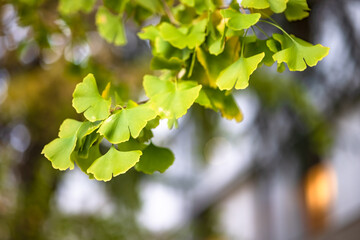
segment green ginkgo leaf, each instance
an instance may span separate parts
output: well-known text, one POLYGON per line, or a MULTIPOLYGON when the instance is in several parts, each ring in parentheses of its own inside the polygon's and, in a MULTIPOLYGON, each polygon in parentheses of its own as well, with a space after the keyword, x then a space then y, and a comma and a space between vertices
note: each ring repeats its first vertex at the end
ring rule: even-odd
POLYGON ((221 10, 220 12, 222 16, 226 19, 227 19, 227 26, 232 29, 237 31, 247 29, 252 26, 256 24, 259 20, 261 16, 261 14, 259 13, 245 14, 228 9, 226 10, 221 10))
POLYGON ((79 11, 84 11, 82 12, 88 13, 92 10, 96 0, 75 0, 77 1, 71 0, 60 0, 58 9, 61 14, 67 15, 75 13, 79 11))
POLYGON ((139 162, 135 165, 135 170, 143 172, 147 174, 152 174, 156 171, 163 173, 164 172, 173 164, 175 158, 174 155, 169 149, 155 146, 154 144, 150 143, 151 144, 144 149, 146 150, 143 150, 143 154, 140 158, 139 162))
POLYGON ((186 114, 187 111, 192 105, 198 96, 202 85, 198 85, 195 81, 184 81, 176 83, 173 82, 168 79, 160 79, 154 76, 146 75, 143 83, 146 94, 150 99, 150 103, 154 110, 156 110, 161 117, 173 120, 173 119, 177 119, 186 114))
POLYGON ((162 12, 163 8, 162 5, 161 0, 135 0, 136 3, 141 6, 150 11, 154 13, 156 12, 158 13, 162 12))
POLYGON ((243 120, 243 116, 232 94, 228 94, 227 95, 225 91, 220 91, 219 89, 215 89, 208 87, 203 87, 200 92, 199 96, 196 100, 196 104, 197 103, 207 108, 211 109, 215 111, 220 111, 221 115, 225 118, 229 120, 235 119, 235 121, 240 122, 243 120))
POLYGON ((116 45, 123 45, 127 43, 126 35, 125 33, 125 29, 122 20, 122 15, 114 15, 108 10, 104 7, 100 7, 97 12, 96 17, 96 24, 100 35, 107 41, 116 45))
POLYGON ((189 27, 183 27, 177 28, 169 23, 165 22, 161 24, 159 28, 161 36, 164 40, 168 42, 175 47, 181 49, 188 47, 189 49, 193 49, 198 46, 199 46, 204 42, 205 38, 205 31, 207 23, 207 18, 200 21, 195 23, 194 23, 189 27))
POLYGON ((74 164, 71 159, 71 155, 74 150, 76 146, 77 140, 77 133, 82 124, 81 122, 71 119, 67 119, 61 124, 59 132, 59 137, 48 144, 43 148, 42 153, 45 157, 51 161, 53 168, 61 170, 65 170, 69 168, 72 169, 74 168, 74 164))
POLYGON ((134 138, 138 137, 141 131, 147 124, 147 122, 153 119, 157 116, 156 112, 147 104, 143 104, 132 108, 128 108, 120 110, 105 120, 97 132, 101 133, 110 143, 117 144, 129 140, 130 135, 134 138))
POLYGON ((249 78, 252 73, 256 70, 259 63, 261 62, 265 55, 264 53, 260 53, 251 57, 245 58, 242 56, 235 62, 231 65, 222 71, 217 79, 216 83, 220 90, 228 90, 232 89, 235 84, 235 89, 245 89, 249 84, 249 78))
POLYGON ((58 136, 61 138, 66 138, 74 136, 78 130, 82 125, 83 123, 79 121, 72 119, 65 119, 61 125, 60 126, 58 136))
POLYGON ((71 160, 71 155, 75 148, 77 139, 75 135, 72 137, 62 138, 58 138, 54 140, 45 146, 42 151, 42 154, 44 154, 46 158, 50 160, 54 169, 65 170, 69 168, 72 169, 74 168, 74 164, 71 160))
POLYGON ((83 82, 78 84, 75 89, 73 95, 73 99, 72 104, 78 114, 84 112, 85 118, 92 122, 105 119, 109 116, 110 112, 111 100, 107 100, 103 98, 99 93, 96 82, 95 78, 92 74, 88 74, 84 79, 83 82))
POLYGON ((181 0, 182 3, 188 6, 193 7, 194 7, 197 13, 200 14, 204 12, 205 11, 213 11, 215 10, 215 6, 212 0, 181 0))
POLYGON ((102 155, 99 148, 99 144, 96 144, 89 149, 89 152, 87 156, 82 156, 76 152, 73 153, 71 157, 78 166, 83 172, 87 173, 87 169, 92 165, 94 161, 102 156, 102 155))
POLYGON ((286 62, 290 71, 302 71, 306 69, 307 65, 313 67, 328 54, 330 48, 320 45, 322 44, 313 45, 309 43, 294 36, 289 37, 279 34, 274 34, 273 37, 276 40, 280 42, 283 50, 279 51, 273 55, 273 59, 279 63, 286 62))
POLYGON ((137 163, 142 153, 141 151, 130 151, 124 152, 116 150, 113 145, 106 154, 99 158, 94 161, 91 166, 87 169, 87 173, 92 174, 98 180, 107 181, 111 180, 113 176, 117 176, 117 175, 125 173, 137 163))
POLYGON ((215 56, 206 51, 203 47, 196 48, 196 55, 197 59, 204 69, 206 73, 207 77, 206 81, 206 85, 216 88, 217 87, 216 83, 216 79, 217 79, 221 71, 228 67, 228 66, 232 64, 234 57, 237 58, 238 56, 238 51, 234 52, 234 49, 238 43, 238 37, 234 37, 227 40, 223 51, 220 55, 215 56))
MULTIPOLYGON (((121 13, 125 10, 126 5, 128 4, 130 0, 120 0, 122 1, 116 0, 103 0, 104 6, 116 12, 121 13)), ((70 0, 72 1, 74 0, 70 0)))
POLYGON ((160 32, 157 27, 153 26, 155 25, 150 25, 145 27, 143 27, 141 32, 138 33, 139 38, 143 40, 149 40, 153 42, 154 42, 156 38, 160 36, 160 32))
POLYGON ((74 165, 73 161, 71 158, 73 152, 78 150, 81 151, 82 155, 86 156, 88 149, 97 140, 97 136, 92 136, 86 141, 89 135, 95 131, 99 126, 101 122, 81 122, 71 119, 67 119, 61 124, 58 136, 60 137, 47 144, 44 148, 42 152, 45 156, 45 157, 51 161, 54 168, 62 170, 73 169, 74 165))
POLYGON ((307 3, 306 0, 288 0, 287 7, 284 13, 288 21, 293 21, 300 20, 309 16, 309 14, 310 8, 309 8, 307 3))
POLYGON ((288 0, 242 0, 241 5, 246 8, 264 9, 269 8, 274 12, 276 13, 280 13, 286 10, 286 2, 287 4, 288 0))

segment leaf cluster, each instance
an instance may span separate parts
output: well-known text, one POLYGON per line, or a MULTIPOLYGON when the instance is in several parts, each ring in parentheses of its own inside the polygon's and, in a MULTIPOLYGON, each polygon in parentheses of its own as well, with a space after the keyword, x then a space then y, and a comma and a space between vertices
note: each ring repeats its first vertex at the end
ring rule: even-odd
MULTIPOLYGON (((167 119, 169 128, 176 127, 178 119, 185 115, 194 103, 221 113, 223 117, 240 122, 243 118, 242 114, 233 97, 233 91, 247 88, 252 74, 262 65, 270 66, 277 62, 279 72, 283 71, 286 65, 290 71, 302 71, 315 65, 328 54, 329 49, 319 44, 313 45, 285 32, 270 16, 282 12, 289 21, 299 20, 308 16, 309 10, 306 0, 243 0, 240 7, 236 0, 224 8, 222 1, 208 0, 181 0, 177 2, 170 0, 104 0, 103 5, 97 8, 96 23, 99 34, 108 42, 117 45, 127 44, 125 22, 130 19, 141 25, 149 18, 160 17, 158 25, 149 25, 142 28, 138 35, 142 39, 148 41, 152 51, 151 68, 159 74, 144 76, 143 85, 148 100, 137 103, 131 100, 124 104, 116 99, 116 93, 109 84, 100 95, 95 78, 91 73, 82 82, 77 85, 73 94, 73 106, 78 113, 82 113, 86 119, 84 122, 68 119, 61 125, 58 138, 44 147, 43 153, 52 163, 53 167, 61 170, 72 169, 75 163, 88 175, 98 180, 108 181, 114 176, 124 173, 134 166, 136 170, 149 174, 156 171, 163 172, 174 162, 174 156, 170 150, 156 146, 151 141, 153 128, 157 127, 160 119, 167 119), (258 26, 259 22, 267 23, 281 30, 282 34, 276 33, 270 36, 258 26), (266 39, 257 37, 255 27, 266 39)), ((94 7, 95 1, 76 1, 60 0, 59 10, 61 14, 75 14, 79 11, 88 12, 94 7)))

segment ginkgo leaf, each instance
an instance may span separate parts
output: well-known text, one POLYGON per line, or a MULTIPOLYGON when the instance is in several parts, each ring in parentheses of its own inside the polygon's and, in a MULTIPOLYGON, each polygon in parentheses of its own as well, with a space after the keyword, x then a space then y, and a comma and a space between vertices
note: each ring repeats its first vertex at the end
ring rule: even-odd
POLYGON ((79 11, 84 11, 82 12, 88 13, 92 10, 96 0, 75 0, 77 1, 71 0, 60 0, 58 9, 61 14, 67 15, 75 13, 79 11))
POLYGON ((60 126, 59 132, 58 135, 60 138, 66 138, 74 136, 83 123, 79 121, 72 119, 65 119, 61 125, 60 126))
POLYGON ((156 112, 152 109, 147 104, 143 104, 132 108, 120 110, 114 114, 104 121, 98 131, 100 133, 111 143, 116 144, 129 140, 130 135, 134 138, 138 137, 142 129, 146 126, 147 122, 153 119, 157 116, 156 112))
MULTIPOLYGON (((110 9, 119 13, 121 13, 125 10, 126 4, 131 0, 120 0, 122 1, 116 0, 103 0, 104 6, 110 9)), ((75 0, 70 0, 73 1, 75 0)))
POLYGON ((89 150, 89 152, 87 156, 82 156, 75 152, 71 156, 74 161, 83 172, 87 173, 87 169, 92 165, 94 161, 102 156, 102 155, 99 148, 99 144, 92 146, 89 150))
POLYGON ((154 13, 156 12, 158 13, 162 11, 162 5, 160 0, 135 0, 136 3, 148 10, 154 13))
POLYGON ((306 69, 307 65, 313 67, 328 54, 330 48, 320 45, 322 44, 313 45, 305 41, 295 37, 296 36, 291 36, 291 40, 290 38, 280 34, 274 34, 273 37, 276 40, 280 42, 283 49, 273 55, 273 59, 279 63, 286 62, 290 71, 302 71, 306 69))
MULTIPOLYGON (((64 170, 69 169, 67 168, 73 169, 74 165, 72 159, 71 161, 71 156, 75 149, 78 149, 83 146, 84 142, 83 139, 97 129, 101 122, 94 122, 96 123, 88 122, 81 122, 71 119, 67 119, 61 124, 59 132, 59 137, 48 144, 43 148, 42 154, 48 159, 52 162, 53 167, 57 169, 64 170)), ((97 140, 92 139, 93 143, 97 140)), ((87 151, 85 148, 83 151, 87 151)))
POLYGON ((249 78, 252 73, 256 70, 259 63, 261 62, 265 55, 263 52, 254 56, 246 58, 242 56, 235 62, 227 68, 222 71, 217 79, 216 83, 220 90, 230 90, 235 86, 236 89, 244 89, 248 86, 249 82, 249 78))
POLYGON ((174 155, 169 149, 155 146, 154 144, 150 143, 150 145, 145 148, 141 157, 140 158, 139 162, 135 165, 135 170, 143 172, 147 174, 152 174, 156 171, 163 173, 164 172, 173 164, 175 158, 174 155))
POLYGON ((178 28, 166 22, 162 23, 159 28, 161 36, 164 40, 168 42, 175 47, 181 49, 188 47, 190 49, 194 48, 201 45, 205 39, 205 31, 207 23, 207 18, 193 24, 189 27, 182 27, 178 28))
POLYGON ((228 67, 233 61, 233 59, 238 57, 238 52, 234 52, 234 48, 238 43, 238 37, 233 37, 226 41, 226 44, 222 53, 217 56, 210 54, 202 47, 196 48, 196 55, 197 59, 204 69, 208 77, 206 85, 216 88, 217 87, 216 83, 216 79, 217 79, 221 71, 228 67))
POLYGON ((125 173, 137 163, 142 153, 141 151, 130 151, 124 152, 116 150, 114 146, 112 146, 107 153, 93 162, 91 166, 87 169, 87 173, 92 174, 97 180, 108 181, 114 176, 125 173))
POLYGON ((203 87, 200 92, 199 96, 196 100, 196 104, 197 103, 207 108, 213 109, 215 111, 220 111, 221 115, 225 118, 230 120, 234 119, 238 122, 241 122, 243 119, 243 115, 236 103, 234 98, 232 94, 226 94, 226 92, 215 89, 208 87, 203 87))
POLYGON ((232 29, 235 30, 242 30, 247 29, 252 26, 256 24, 259 20, 261 16, 261 14, 259 13, 245 14, 228 9, 226 10, 221 10, 220 12, 222 16, 226 19, 227 19, 227 26, 232 29))
POLYGON ((73 99, 72 104, 78 114, 84 112, 84 116, 90 121, 94 122, 95 121, 102 120, 108 117, 110 113, 111 100, 107 100, 101 97, 98 90, 95 78, 92 74, 88 74, 84 79, 83 82, 78 84, 75 89, 73 95, 73 99))
POLYGON ((154 26, 154 25, 150 25, 143 28, 142 27, 142 32, 139 32, 138 35, 140 39, 145 40, 149 40, 153 42, 154 42, 156 38, 160 36, 160 32, 157 27, 154 26))
POLYGON ((95 142, 97 142, 100 136, 100 134, 96 132, 93 132, 88 135, 86 135, 83 139, 80 147, 78 150, 78 155, 83 158, 87 158, 88 157, 90 148, 92 147, 95 142))
POLYGON ((274 12, 276 13, 280 13, 284 11, 286 8, 286 3, 289 1, 287 0, 242 0, 241 5, 246 8, 264 9, 269 8, 274 12))
POLYGON ((251 56, 264 52, 265 55, 261 63, 263 63, 267 66, 270 66, 274 64, 274 61, 272 57, 274 52, 270 50, 268 46, 267 45, 267 40, 264 40, 256 39, 256 41, 252 43, 247 44, 245 48, 246 51, 245 51, 244 55, 247 56, 251 56))
POLYGON ((183 81, 175 83, 167 79, 162 80, 155 76, 145 75, 143 83, 146 94, 150 99, 150 103, 153 108, 157 111, 162 118, 173 119, 177 119, 186 114, 187 111, 192 105, 198 96, 201 87, 202 86, 193 81, 183 81))
POLYGON ((200 14, 205 11, 213 11, 215 10, 215 6, 212 0, 181 0, 182 3, 188 6, 193 7, 195 8, 197 13, 200 14))
POLYGON ((306 0, 288 0, 287 7, 284 13, 288 21, 293 21, 300 20, 309 16, 309 14, 310 8, 309 8, 307 3, 306 0))
POLYGON ((73 162, 71 159, 71 155, 74 150, 76 146, 77 140, 77 132, 81 127, 83 123, 72 119, 67 119, 63 121, 60 127, 59 134, 58 133, 59 138, 56 139, 49 143, 50 144, 45 145, 42 151, 46 158, 51 161, 53 168, 61 170, 65 170, 69 168, 73 170, 74 166, 73 162))
POLYGON ((124 25, 123 24, 121 15, 114 15, 108 10, 104 7, 100 7, 97 12, 96 17, 96 24, 100 35, 107 41, 116 45, 123 45, 127 43, 127 42, 124 25))
POLYGON ((74 164, 71 160, 71 155, 75 148, 77 139, 75 135, 74 136, 65 138, 58 138, 54 140, 45 146, 42 151, 42 154, 44 154, 46 158, 50 160, 54 169, 65 170, 69 168, 72 169, 74 168, 74 164))

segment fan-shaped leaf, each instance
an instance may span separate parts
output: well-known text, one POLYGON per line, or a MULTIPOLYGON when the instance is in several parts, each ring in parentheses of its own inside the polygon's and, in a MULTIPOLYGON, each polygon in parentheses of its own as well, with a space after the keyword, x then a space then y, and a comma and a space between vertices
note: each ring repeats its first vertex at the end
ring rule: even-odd
POLYGON ((143 150, 143 154, 140 158, 139 162, 135 165, 135 170, 143 172, 147 174, 152 174, 156 171, 158 171, 162 173, 166 171, 173 163, 175 158, 174 155, 169 149, 165 148, 158 147, 154 145, 151 143, 150 145, 145 148, 145 150, 143 150))
POLYGON ((200 14, 204 12, 205 11, 213 11, 215 10, 215 6, 212 0, 181 0, 182 3, 188 6, 193 7, 194 7, 197 13, 200 14))
POLYGON ((309 14, 310 8, 309 8, 307 3, 306 0, 288 0, 287 6, 286 10, 284 14, 288 21, 291 21, 300 20, 309 16, 309 14))
POLYGON ((158 78, 154 76, 146 75, 143 83, 146 94, 150 99, 150 103, 152 106, 159 114, 162 118, 173 119, 177 119, 184 115, 194 102, 198 96, 202 85, 198 85, 196 82, 190 81, 184 81, 177 83, 175 83, 169 80, 163 80, 158 78))
POLYGON ((225 91, 220 91, 220 90, 207 87, 203 87, 200 92, 199 96, 196 100, 196 104, 197 103, 207 108, 213 109, 215 111, 220 111, 221 115, 225 118, 230 120, 234 119, 238 122, 240 122, 244 119, 242 113, 236 103, 232 94, 226 94, 225 91))
POLYGON ((129 140, 131 134, 132 138, 137 138, 142 130, 147 124, 147 122, 153 119, 157 116, 156 112, 147 104, 143 104, 129 109, 123 109, 117 112, 104 121, 99 131, 109 142, 116 144, 129 140))
POLYGON ((205 38, 205 31, 207 23, 207 18, 193 24, 189 27, 182 27, 178 28, 166 22, 162 23, 159 28, 161 36, 164 40, 168 42, 175 47, 181 49, 188 47, 190 50, 200 45, 204 42, 205 38))
POLYGON ((241 57, 235 62, 227 68, 222 71, 219 76, 216 82, 220 90, 230 90, 235 86, 236 89, 245 89, 248 85, 250 75, 255 71, 259 63, 261 62, 265 55, 263 52, 254 56, 247 58, 241 57))
POLYGON ((283 35, 278 34, 274 34, 273 37, 276 40, 280 42, 283 49, 273 55, 273 59, 279 63, 286 62, 290 71, 302 71, 306 69, 307 65, 313 67, 328 54, 330 48, 320 45, 322 44, 313 45, 307 42, 296 37, 292 36, 292 39, 283 35))
POLYGON ((262 14, 258 13, 248 14, 243 14, 239 12, 237 12, 233 10, 228 9, 226 10, 221 10, 220 12, 223 17, 228 20, 227 22, 227 26, 232 29, 235 30, 242 30, 247 29, 252 26, 256 24, 259 20, 262 14))
POLYGON ((77 1, 71 0, 60 0, 59 5, 59 12, 62 14, 67 15, 75 13, 79 11, 82 11, 88 13, 92 10, 96 0, 75 0, 77 1))
POLYGON ((261 9, 270 8, 273 12, 278 13, 285 11, 286 7, 286 2, 287 4, 288 0, 242 0, 241 4, 243 7, 250 8, 261 9))
POLYGON ((114 15, 108 10, 104 7, 100 7, 97 12, 96 17, 96 24, 98 28, 99 34, 107 41, 116 45, 123 45, 127 43, 124 26, 122 20, 121 15, 114 15))
POLYGON ((77 85, 73 94, 73 106, 78 113, 84 112, 84 116, 90 121, 94 122, 95 121, 102 120, 108 117, 110 113, 109 111, 111 104, 111 100, 104 100, 99 93, 95 79, 92 74, 88 74, 84 79, 83 82, 77 85))
POLYGON ((116 150, 113 145, 106 154, 99 158, 94 161, 91 166, 87 169, 87 173, 94 175, 95 179, 105 181, 111 180, 112 176, 116 176, 122 174, 126 172, 138 162, 140 157, 143 153, 140 151, 133 151, 123 152, 116 150))
POLYGON ((42 153, 48 159, 52 162, 52 166, 56 169, 63 170, 69 169, 67 168, 73 169, 74 165, 70 157, 76 146, 77 138, 77 133, 82 124, 81 122, 71 119, 67 119, 61 124, 59 132, 59 137, 48 144, 43 148, 42 153))

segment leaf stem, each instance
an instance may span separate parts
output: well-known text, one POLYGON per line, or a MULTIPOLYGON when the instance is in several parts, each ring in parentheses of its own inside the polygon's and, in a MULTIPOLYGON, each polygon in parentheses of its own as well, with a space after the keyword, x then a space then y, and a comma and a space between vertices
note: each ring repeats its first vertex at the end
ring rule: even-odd
POLYGON ((179 22, 176 20, 170 9, 165 0, 161 0, 163 4, 163 8, 171 23, 176 26, 180 26, 179 22))
POLYGON ((293 41, 295 41, 285 30, 276 24, 265 20, 258 20, 261 22, 267 23, 279 29, 280 30, 288 37, 293 41))
POLYGON ((189 78, 193 75, 192 74, 194 68, 196 57, 196 48, 195 48, 193 53, 190 67, 187 77, 189 78))
POLYGON ((244 57, 244 53, 243 55, 244 52, 245 46, 245 38, 248 32, 249 28, 245 31, 245 32, 242 43, 241 50, 241 56, 244 57))
POLYGON ((267 37, 270 38, 270 37, 263 29, 256 25, 254 25, 257 29, 267 37))

